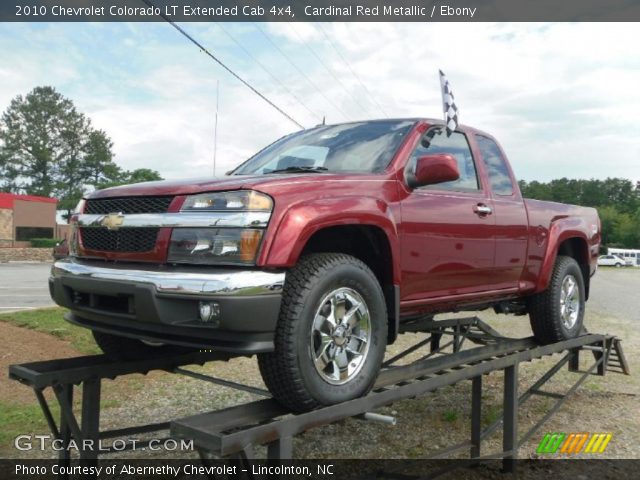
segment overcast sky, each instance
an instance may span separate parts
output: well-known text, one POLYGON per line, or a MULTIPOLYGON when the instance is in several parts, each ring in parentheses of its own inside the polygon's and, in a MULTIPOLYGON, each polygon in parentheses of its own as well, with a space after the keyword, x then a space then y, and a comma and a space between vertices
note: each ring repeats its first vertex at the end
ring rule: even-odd
MULTIPOLYGON (((519 178, 545 181, 559 177, 584 178, 618 176, 640 181, 640 29, 637 24, 479 24, 373 23, 221 24, 184 23, 183 28, 307 128, 320 122, 325 114, 329 124, 346 120, 388 117, 442 117, 438 69, 444 70, 451 82, 463 122, 496 135, 506 151, 519 178), (293 67, 274 44, 294 63, 293 67)), ((0 110, 5 110, 13 97, 40 85, 52 85, 113 138, 117 163, 126 169, 154 168, 167 178, 212 176, 216 80, 220 82, 217 175, 240 163, 259 148, 298 128, 233 78, 167 23, 67 23, 33 24, 0 24, 0 110)))

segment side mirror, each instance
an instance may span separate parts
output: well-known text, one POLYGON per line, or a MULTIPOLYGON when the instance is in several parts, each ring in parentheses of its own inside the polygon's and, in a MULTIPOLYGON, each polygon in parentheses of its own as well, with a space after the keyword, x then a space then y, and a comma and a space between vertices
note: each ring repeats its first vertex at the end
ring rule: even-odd
POLYGON ((452 155, 446 154, 434 154, 422 156, 417 159, 414 177, 410 183, 412 188, 458 180, 460 176, 457 160, 452 155))

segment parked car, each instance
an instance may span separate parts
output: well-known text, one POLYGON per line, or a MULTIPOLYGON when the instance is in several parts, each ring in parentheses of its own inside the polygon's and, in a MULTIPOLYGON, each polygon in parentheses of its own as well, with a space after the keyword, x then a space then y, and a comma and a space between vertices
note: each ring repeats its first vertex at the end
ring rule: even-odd
POLYGON ((68 256, 69 252, 67 239, 65 238, 56 244, 56 245, 53 249, 53 256, 56 260, 64 258, 68 256))
POLYGON ((291 134, 265 148, 223 178, 156 182, 116 187, 91 193, 80 205, 73 219, 69 258, 55 262, 50 280, 53 300, 72 311, 65 316, 70 322, 90 328, 103 352, 116 358, 133 358, 183 348, 205 348, 241 354, 257 354, 261 375, 275 398, 293 410, 302 411, 364 395, 374 386, 386 348, 409 323, 436 313, 492 308, 501 313, 529 314, 535 337, 543 344, 569 339, 580 334, 600 242, 600 223, 595 209, 523 198, 503 150, 491 135, 465 126, 448 135, 440 121, 412 119, 369 121, 317 127, 291 134))
POLYGON ((623 258, 616 255, 603 255, 598 258, 597 264, 600 266, 613 266, 619 268, 625 266, 631 266, 633 265, 631 261, 628 261, 623 258))

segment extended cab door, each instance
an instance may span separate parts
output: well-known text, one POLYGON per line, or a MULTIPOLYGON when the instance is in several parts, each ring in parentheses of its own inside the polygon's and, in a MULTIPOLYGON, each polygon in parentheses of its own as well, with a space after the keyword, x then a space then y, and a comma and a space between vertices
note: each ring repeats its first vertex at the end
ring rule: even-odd
POLYGON ((495 262, 494 271, 492 275, 498 288, 510 288, 517 287, 526 263, 528 231, 528 218, 525 205, 518 188, 512 171, 503 152, 495 140, 483 134, 474 134, 475 140, 483 163, 493 200, 493 214, 495 225, 495 262))
POLYGON ((458 162, 460 178, 456 181, 416 188, 412 190, 406 186, 406 195, 401 202, 402 217, 401 230, 401 250, 402 270, 401 299, 405 307, 442 297, 450 297, 493 289, 491 275, 494 265, 495 246, 494 235, 495 223, 491 198, 481 180, 466 134, 456 131, 449 138, 441 127, 435 126, 426 131, 412 153, 405 170, 405 177, 410 178, 414 173, 417 158, 428 154, 445 153, 453 155, 458 162))

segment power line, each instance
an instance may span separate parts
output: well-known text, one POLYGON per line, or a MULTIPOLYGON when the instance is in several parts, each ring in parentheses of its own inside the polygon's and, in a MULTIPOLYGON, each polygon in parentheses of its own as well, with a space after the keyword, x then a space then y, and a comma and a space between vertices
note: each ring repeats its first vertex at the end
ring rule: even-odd
POLYGON ((292 25, 290 25, 290 28, 305 46, 309 51, 318 61, 323 67, 353 100, 367 115, 368 113, 367 108, 362 105, 349 91, 344 84, 326 64, 314 50, 310 46, 302 37, 292 25))
MULTIPOLYGON (((245 80, 241 77, 214 55, 210 52, 201 44, 179 26, 166 15, 160 11, 160 16, 181 33, 207 55, 238 80, 279 112, 289 120, 303 130, 304 126, 297 121, 245 80)), ((141 0, 150 7, 156 8, 154 4, 149 0, 141 0)))
POLYGON ((363 88, 369 97, 372 101, 383 114, 384 116, 388 118, 388 115, 369 90, 357 74, 329 36, 319 22, 315 22, 322 33, 353 75, 363 88))
POLYGON ((350 121, 350 117, 338 106, 329 98, 325 94, 311 79, 303 70, 299 68, 296 64, 271 38, 256 22, 253 22, 254 27, 261 32, 261 33, 267 40, 285 59, 313 88, 337 111, 346 119, 350 121))
POLYGON ((314 112, 294 93, 281 81, 245 47, 235 38, 233 34, 224 27, 220 22, 216 22, 217 26, 251 59, 276 83, 285 91, 298 102, 301 106, 307 110, 312 117, 320 118, 320 116, 314 112))

